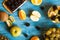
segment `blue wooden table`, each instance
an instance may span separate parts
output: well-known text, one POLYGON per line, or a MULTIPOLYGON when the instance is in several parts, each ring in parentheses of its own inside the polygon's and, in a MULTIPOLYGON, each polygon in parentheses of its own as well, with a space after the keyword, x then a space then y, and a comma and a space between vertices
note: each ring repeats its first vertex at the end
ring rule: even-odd
POLYGON ((17 11, 12 14, 11 14, 3 7, 2 2, 5 0, 0 0, 0 11, 3 11, 10 15, 14 17, 16 21, 12 24, 14 24, 18 26, 22 29, 22 33, 19 37, 14 38, 10 33, 8 30, 7 25, 3 22, 0 21, 0 34, 1 34, 7 37, 11 40, 29 40, 31 36, 36 35, 41 35, 41 31, 39 31, 34 27, 36 26, 45 27, 43 28, 56 27, 60 27, 60 24, 58 24, 51 22, 52 21, 48 18, 47 13, 47 12, 50 6, 51 7, 53 5, 60 5, 60 0, 41 0, 43 1, 41 5, 37 6, 33 5, 30 1, 31 0, 27 0, 27 2, 21 7, 19 8, 24 10, 25 10, 25 11, 27 15, 27 19, 24 21, 20 20, 18 16, 18 11, 17 11), (29 11, 31 10, 35 10, 40 12, 41 13, 41 17, 39 21, 37 22, 33 22, 28 16, 28 15, 30 12, 29 11), (27 28, 24 24, 25 22, 29 22, 30 24, 29 28, 28 26, 27 28), (43 11, 42 9, 41 11, 40 6, 44 6, 45 8, 43 11), (24 33, 25 33, 29 36, 27 38, 22 34, 24 33))

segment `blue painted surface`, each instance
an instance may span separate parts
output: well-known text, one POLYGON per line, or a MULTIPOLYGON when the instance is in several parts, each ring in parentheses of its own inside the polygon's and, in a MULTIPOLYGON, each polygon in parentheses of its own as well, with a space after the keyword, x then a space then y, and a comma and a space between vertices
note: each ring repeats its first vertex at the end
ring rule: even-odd
MULTIPOLYGON (((11 14, 3 7, 2 2, 3 2, 3 0, 0 0, 0 10, 8 13, 6 13, 14 17, 16 21, 13 23, 15 24, 18 26, 22 29, 22 33, 24 32, 24 33, 28 34, 28 37, 27 38, 22 34, 19 37, 15 38, 10 34, 10 32, 8 32, 7 28, 8 29, 5 23, 0 21, 0 32, 2 35, 7 36, 10 40, 29 40, 30 37, 34 35, 40 35, 41 34, 41 31, 39 31, 35 29, 35 26, 39 25, 40 27, 48 28, 48 27, 60 27, 60 24, 55 24, 55 23, 51 22, 51 20, 49 20, 49 18, 47 17, 47 11, 48 9, 51 5, 60 5, 60 0, 43 0, 42 4, 38 6, 36 6, 31 3, 30 0, 28 0, 20 9, 22 9, 25 10, 27 15, 29 14, 29 12, 32 9, 32 10, 36 10, 39 11, 41 13, 41 17, 40 20, 38 22, 34 22, 32 20, 30 20, 30 18, 27 16, 27 19, 25 21, 20 20, 18 17, 18 11, 15 12, 13 14, 11 14), (30 27, 27 27, 24 25, 24 22, 29 22, 30 23, 30 27), (40 6, 45 6, 45 9, 43 10, 40 9, 40 6), (50 5, 48 6, 48 5, 50 5)), ((42 32, 43 32, 43 31, 42 32)))

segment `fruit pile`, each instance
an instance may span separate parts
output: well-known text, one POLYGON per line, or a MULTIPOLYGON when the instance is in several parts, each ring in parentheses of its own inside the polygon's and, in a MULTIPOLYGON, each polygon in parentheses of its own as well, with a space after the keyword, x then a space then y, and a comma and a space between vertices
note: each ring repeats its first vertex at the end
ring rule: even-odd
POLYGON ((55 5, 49 9, 48 13, 48 17, 55 23, 59 23, 60 21, 60 7, 55 5))
POLYGON ((10 30, 11 34, 15 37, 19 36, 21 33, 21 29, 19 27, 15 26, 13 26, 13 22, 15 22, 15 20, 13 16, 8 16, 8 14, 4 12, 0 12, 0 19, 2 22, 6 22, 6 23, 8 27, 9 29, 10 27, 10 30), (3 14, 4 14, 4 15, 3 16, 3 14))
POLYGON ((15 11, 25 0, 5 0, 3 3, 4 7, 11 13, 15 11))
POLYGON ((5 22, 7 22, 5 23, 9 26, 8 27, 12 26, 12 24, 15 20, 13 16, 7 16, 9 15, 5 12, 0 12, 0 21, 5 22), (3 16, 3 14, 4 14, 4 15, 3 16))
MULTIPOLYGON (((23 33, 21 28, 17 26, 16 26, 12 24, 16 21, 15 20, 13 16, 9 16, 6 12, 0 12, 0 21, 5 22, 7 25, 12 36, 14 37, 18 37, 22 34, 26 37, 27 37, 29 36, 25 33, 23 33)), ((3 5, 11 14, 14 10, 14 13, 17 9, 25 0, 6 0, 3 2, 3 5)), ((48 11, 48 17, 55 23, 59 23, 60 21, 60 6, 57 6, 55 5, 51 7, 48 11)), ((42 36, 44 36, 44 40, 60 40, 60 28, 50 28, 49 31, 48 29, 46 33, 43 34, 46 34, 42 36)), ((36 10, 32 10, 29 16, 30 19, 34 22, 38 22, 39 21, 41 17, 41 13, 40 12, 36 10)), ((23 9, 19 9, 18 11, 18 15, 19 19, 23 21, 27 19, 27 15, 25 11, 23 9)), ((38 6, 41 5, 42 1, 43 0, 31 0, 31 2, 34 6, 38 6)), ((32 40, 41 40, 39 36, 37 35, 35 36, 33 36, 29 39, 32 40)), ((2 36, 0 36, 0 40, 8 40, 6 37, 2 36)), ((28 27, 30 26, 30 23, 26 22, 23 24, 28 27)), ((36 26, 36 29, 39 30, 40 30, 40 27, 36 26)), ((44 10, 44 6, 39 7, 43 10, 44 10)))
POLYGON ((10 40, 8 38, 2 35, 0 35, 0 40, 10 40))
POLYGON ((45 36, 45 40, 60 40, 60 28, 51 28, 46 32, 45 36))

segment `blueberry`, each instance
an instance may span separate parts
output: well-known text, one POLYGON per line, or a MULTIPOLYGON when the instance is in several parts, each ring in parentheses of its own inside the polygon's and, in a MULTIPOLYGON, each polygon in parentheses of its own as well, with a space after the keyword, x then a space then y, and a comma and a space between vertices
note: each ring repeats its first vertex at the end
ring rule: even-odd
POLYGON ((18 2, 15 2, 14 4, 15 6, 18 5, 18 2))
POLYGON ((40 10, 44 10, 44 6, 39 7, 42 9, 40 10))
POLYGON ((17 0, 17 2, 21 2, 21 0, 17 0))
POLYGON ((25 33, 22 34, 26 37, 27 37, 29 36, 25 33))
POLYGON ((24 25, 29 26, 30 26, 30 23, 26 22, 25 23, 24 25))
POLYGON ((57 7, 56 5, 53 5, 53 9, 54 11, 58 8, 57 7))
POLYGON ((38 30, 40 30, 40 27, 38 26, 34 27, 38 30))
POLYGON ((60 14, 60 10, 59 9, 58 14, 60 14))
POLYGON ((11 0, 9 1, 13 3, 14 1, 15 0, 11 0))
POLYGON ((17 0, 18 3, 21 4, 23 3, 23 0, 17 0))
POLYGON ((8 6, 11 6, 12 4, 12 3, 8 1, 4 3, 8 6))
POLYGON ((10 9, 13 11, 17 8, 13 5, 9 7, 11 8, 10 9))
POLYGON ((60 16, 57 17, 60 22, 60 16))
POLYGON ((15 6, 13 5, 10 7, 14 9, 15 6))
POLYGON ((56 16, 52 16, 51 19, 51 20, 55 20, 56 18, 56 16))

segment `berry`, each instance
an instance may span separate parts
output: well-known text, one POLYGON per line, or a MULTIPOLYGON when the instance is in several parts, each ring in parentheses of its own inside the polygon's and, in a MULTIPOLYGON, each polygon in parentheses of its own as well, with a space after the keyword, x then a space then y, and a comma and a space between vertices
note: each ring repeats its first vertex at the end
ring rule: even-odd
POLYGON ((12 4, 12 3, 8 1, 4 3, 8 6, 11 6, 12 4))
POLYGON ((40 10, 44 10, 44 6, 39 7, 42 9, 40 10))
POLYGON ((57 6, 55 4, 53 7, 54 12, 57 8, 57 6))
POLYGON ((31 25, 27 22, 23 25, 29 26, 31 25))
POLYGON ((60 16, 57 17, 60 22, 60 16))
POLYGON ((38 26, 34 27, 38 30, 40 30, 40 27, 38 26))
POLYGON ((56 16, 52 16, 51 19, 51 20, 55 20, 56 18, 56 16))
POLYGON ((27 37, 29 36, 25 33, 22 34, 26 37, 27 37))
POLYGON ((60 14, 60 10, 59 9, 58 14, 60 14))

